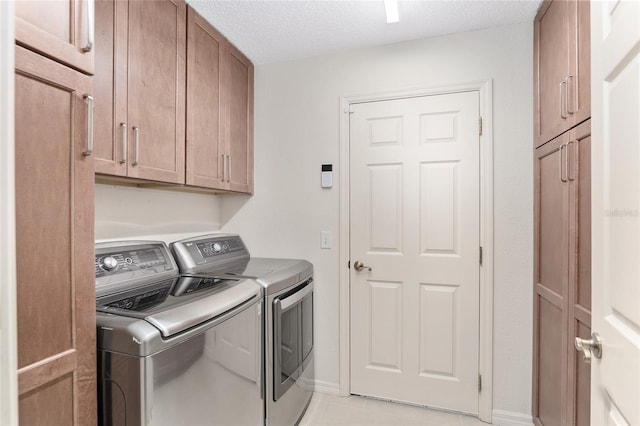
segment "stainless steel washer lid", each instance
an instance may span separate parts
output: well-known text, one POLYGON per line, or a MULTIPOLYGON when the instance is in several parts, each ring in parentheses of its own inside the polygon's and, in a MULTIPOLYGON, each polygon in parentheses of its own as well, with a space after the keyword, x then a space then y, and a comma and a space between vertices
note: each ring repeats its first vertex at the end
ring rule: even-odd
POLYGON ((260 288, 251 280, 243 280, 235 285, 206 297, 196 299, 186 304, 167 310, 155 313, 145 317, 146 321, 158 328, 164 337, 168 337, 207 321, 216 317, 242 304, 260 294, 260 288))
MULTIPOLYGON (((217 285, 213 288, 203 291, 190 293, 180 296, 167 295, 159 304, 139 310, 127 308, 127 301, 135 301, 140 297, 145 299, 150 292, 146 290, 140 296, 127 294, 124 299, 109 300, 107 304, 98 304, 97 311, 120 316, 142 319, 159 330, 163 337, 169 337, 211 320, 256 297, 261 295, 261 287, 253 280, 247 279, 228 281, 217 285)), ((153 295, 157 292, 154 288, 153 295)))

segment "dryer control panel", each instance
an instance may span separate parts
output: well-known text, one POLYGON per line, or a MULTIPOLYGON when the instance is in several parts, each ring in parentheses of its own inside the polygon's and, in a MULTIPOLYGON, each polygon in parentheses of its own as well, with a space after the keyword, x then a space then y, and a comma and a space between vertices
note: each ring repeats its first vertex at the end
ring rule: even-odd
POLYGON ((172 243, 171 247, 181 273, 209 273, 214 272, 223 273, 233 268, 237 268, 240 264, 248 262, 250 256, 247 249, 239 235, 229 234, 211 234, 183 240, 172 243))

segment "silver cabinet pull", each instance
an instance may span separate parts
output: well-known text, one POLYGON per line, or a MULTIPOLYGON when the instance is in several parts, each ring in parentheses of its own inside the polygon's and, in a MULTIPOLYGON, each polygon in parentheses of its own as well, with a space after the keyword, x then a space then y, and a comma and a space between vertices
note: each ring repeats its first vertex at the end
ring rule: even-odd
POLYGON ((86 0, 87 8, 87 44, 82 47, 82 51, 86 53, 92 51, 94 44, 95 33, 94 2, 96 0, 86 0))
POLYGON ((231 181, 232 167, 232 159, 231 155, 228 155, 228 175, 227 182, 229 182, 231 181))
POLYGON ((559 150, 560 152, 559 160, 559 164, 560 178, 561 182, 567 182, 567 180, 564 176, 564 166, 566 166, 566 164, 563 160, 564 149, 565 149, 567 145, 563 144, 564 145, 561 145, 559 150))
POLYGON ((566 100, 566 91, 567 83, 566 79, 560 82, 560 114, 563 119, 564 119, 568 118, 565 112, 566 100))
POLYGON ((222 154, 221 153, 222 167, 222 182, 225 182, 226 180, 226 155, 222 154))
POLYGON ((575 170, 572 170, 573 168, 569 166, 572 164, 570 160, 569 159, 571 155, 571 146, 576 142, 574 141, 570 141, 565 145, 567 146, 567 150, 566 155, 565 164, 567 172, 567 179, 570 181, 575 181, 575 170))
POLYGON ((598 358, 598 359, 602 357, 602 342, 600 336, 594 332, 591 337, 591 339, 582 339, 578 337, 575 338, 575 346, 576 350, 583 352, 583 361, 588 364, 591 363, 592 357, 598 358))
POLYGON ((368 271, 372 271, 372 268, 369 266, 363 265, 365 264, 361 261, 356 261, 353 266, 354 266, 354 269, 359 272, 365 269, 368 271))
POLYGON ((88 106, 87 119, 87 147, 83 154, 84 156, 88 156, 92 155, 94 147, 94 130, 93 132, 94 124, 94 98, 88 94, 84 94, 83 99, 87 102, 88 106))
POLYGON ((127 140, 128 133, 127 132, 127 125, 124 121, 119 125, 121 126, 122 136, 122 159, 118 163, 123 164, 127 162, 127 151, 128 147, 127 140))
POLYGON ((134 137, 135 153, 134 160, 132 164, 134 167, 139 165, 139 135, 140 131, 139 127, 133 126, 134 137))
POLYGON ((574 103, 575 95, 576 91, 574 85, 574 75, 569 75, 566 79, 566 94, 565 98, 566 106, 566 110, 568 114, 573 115, 575 111, 574 110, 574 103), (572 96, 569 96, 570 92, 572 96))

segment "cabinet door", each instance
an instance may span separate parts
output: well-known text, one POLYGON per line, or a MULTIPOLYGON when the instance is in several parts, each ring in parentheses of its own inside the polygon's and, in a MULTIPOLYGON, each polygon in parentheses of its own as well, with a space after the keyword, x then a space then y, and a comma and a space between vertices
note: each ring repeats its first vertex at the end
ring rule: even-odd
POLYGON ((174 183, 185 183, 185 78, 186 66, 185 62, 186 50, 186 4, 180 0, 132 1, 128 3, 128 98, 129 156, 131 164, 128 170, 128 176, 150 180, 174 183))
POLYGON ((533 413, 534 421, 539 425, 555 425, 566 424, 567 367, 567 320, 569 224, 569 205, 567 169, 567 149, 568 135, 565 134, 535 150, 535 177, 534 265, 534 330, 533 413))
POLYGON ((571 18, 570 27, 572 30, 571 35, 570 76, 567 87, 568 93, 568 112, 572 121, 573 125, 580 123, 589 118, 591 114, 590 103, 590 86, 591 82, 590 63, 590 2, 587 0, 575 0, 570 3, 571 12, 570 16, 571 18))
POLYGON ((590 159, 591 153, 590 120, 571 131, 567 152, 570 164, 568 175, 570 183, 570 228, 569 279, 568 312, 569 316, 567 349, 568 355, 568 392, 567 417, 569 425, 590 425, 590 365, 582 361, 582 354, 575 350, 574 343, 575 337, 590 339, 591 333, 591 169, 590 159))
POLYGON ((189 6, 188 10, 187 69, 187 106, 186 153, 186 184, 217 189, 225 189, 224 164, 226 154, 221 125, 221 67, 224 45, 227 40, 189 6))
POLYGON ((54 59, 90 74, 94 71, 93 21, 92 0, 79 1, 75 0, 17 0, 15 6, 15 30, 16 40, 20 44, 54 59))
POLYGON ((569 31, 571 3, 567 1, 551 1, 543 5, 534 22, 534 82, 535 112, 536 116, 535 125, 535 146, 537 147, 559 135, 567 128, 568 115, 565 102, 569 82, 565 80, 569 74, 570 40, 569 31))
POLYGON ((94 245, 93 224, 94 185, 92 157, 82 155, 87 146, 88 130, 88 107, 82 95, 91 93, 91 78, 20 47, 16 47, 15 108, 16 227, 19 413, 21 424, 96 425, 95 285, 92 254, 94 245))
POLYGON ((253 64, 233 46, 228 45, 225 53, 224 82, 224 119, 227 150, 229 156, 227 160, 228 164, 227 179, 230 190, 240 192, 253 193, 253 72, 253 64))
POLYGON ((96 66, 94 78, 95 106, 95 169, 96 173, 120 176, 126 176, 128 162, 127 91, 127 24, 128 6, 127 2, 111 0, 96 0, 95 6, 96 30, 96 55, 95 60, 96 66))

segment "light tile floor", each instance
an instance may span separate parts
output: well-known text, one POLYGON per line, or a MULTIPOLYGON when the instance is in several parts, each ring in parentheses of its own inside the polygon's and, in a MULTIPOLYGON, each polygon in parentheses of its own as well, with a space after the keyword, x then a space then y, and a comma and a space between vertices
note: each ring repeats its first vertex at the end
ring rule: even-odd
POLYGON ((300 422, 300 426, 331 426, 340 425, 363 426, 419 426, 488 426, 476 418, 464 415, 425 408, 357 396, 342 397, 315 392, 306 413, 300 422))

